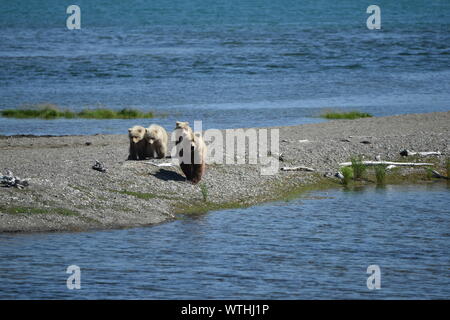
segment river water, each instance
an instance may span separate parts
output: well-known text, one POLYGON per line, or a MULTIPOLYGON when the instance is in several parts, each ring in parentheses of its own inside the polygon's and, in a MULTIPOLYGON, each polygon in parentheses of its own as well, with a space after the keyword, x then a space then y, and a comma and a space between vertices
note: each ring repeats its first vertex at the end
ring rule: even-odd
POLYGON ((245 209, 224 210, 182 219, 151 227, 78 233, 0 234, 0 298, 127 299, 319 299, 325 298, 390 299, 394 298, 447 299, 450 295, 450 188, 444 184, 432 184, 425 186, 388 186, 384 188, 367 187, 355 190, 335 189, 310 193, 296 200, 270 203, 245 209), (81 271, 81 289, 68 290, 66 284, 68 265, 77 265, 81 271), (368 265, 377 265, 380 269, 381 289, 369 290, 367 286, 368 265))
POLYGON ((368 4, 357 0, 332 1, 328 0, 226 0, 143 1, 139 0, 77 0, 81 13, 81 30, 66 29, 66 4, 56 0, 38 1, 0 1, 0 110, 48 102, 73 110, 98 107, 117 109, 127 107, 154 111, 159 115, 154 120, 20 120, 0 118, 0 135, 23 134, 50 135, 127 133, 127 128, 134 124, 148 125, 153 121, 172 129, 176 120, 184 121, 203 120, 203 129, 292 125, 322 121, 318 116, 326 110, 358 110, 372 113, 376 116, 450 110, 450 2, 446 0, 380 0, 376 3, 381 9, 381 30, 369 30, 366 26, 368 4))

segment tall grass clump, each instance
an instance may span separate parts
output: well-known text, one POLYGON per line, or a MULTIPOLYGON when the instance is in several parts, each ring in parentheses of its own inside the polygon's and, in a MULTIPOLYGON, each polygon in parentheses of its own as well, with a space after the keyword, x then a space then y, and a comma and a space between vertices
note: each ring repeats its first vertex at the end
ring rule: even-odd
POLYGON ((23 108, 15 109, 10 109, 2 110, 1 113, 2 117, 19 118, 23 119, 30 118, 50 119, 61 118, 73 118, 77 115, 75 113, 67 110, 60 110, 56 105, 50 104, 44 104, 40 105, 23 108))
POLYGON ((203 197, 204 202, 207 202, 208 194, 208 190, 207 185, 203 183, 203 184, 200 185, 201 192, 203 197))
POLYGON ((81 118, 90 119, 125 119, 148 118, 153 118, 154 116, 152 112, 147 112, 145 113, 141 111, 134 109, 125 108, 118 111, 113 110, 104 108, 99 108, 95 109, 84 109, 76 115, 81 118))
POLYGON ((386 165, 376 165, 375 167, 375 171, 376 181, 378 185, 383 185, 385 184, 386 172, 386 165))
POLYGON ((353 170, 353 176, 354 180, 362 179, 367 169, 367 167, 364 163, 363 165, 362 158, 360 157, 353 157, 351 160, 351 166, 353 170))
POLYGON ((321 117, 328 119, 354 119, 372 117, 374 116, 368 113, 356 111, 352 111, 350 112, 327 112, 321 115, 321 117))
POLYGON ((143 112, 139 110, 128 108, 124 108, 118 111, 106 108, 86 109, 79 112, 75 112, 68 110, 62 110, 55 105, 51 104, 43 104, 39 105, 15 109, 9 109, 1 110, 0 116, 12 118, 27 118, 52 119, 63 118, 70 119, 74 118, 97 119, 128 119, 149 118, 153 118, 154 114, 151 112, 143 112))
POLYGON ((353 177, 353 172, 352 168, 348 167, 344 167, 340 169, 341 174, 342 172, 343 177, 342 182, 344 185, 348 185, 353 177))
POLYGON ((450 179, 450 158, 447 158, 446 167, 447 179, 450 179))

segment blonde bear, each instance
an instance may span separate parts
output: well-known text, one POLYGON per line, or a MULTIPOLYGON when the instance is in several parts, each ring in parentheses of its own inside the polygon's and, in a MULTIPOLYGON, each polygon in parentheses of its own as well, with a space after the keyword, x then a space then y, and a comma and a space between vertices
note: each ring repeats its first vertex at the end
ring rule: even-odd
POLYGON ((206 167, 206 160, 207 148, 201 135, 195 135, 190 127, 188 122, 183 122, 177 121, 175 130, 176 136, 176 144, 177 156, 179 160, 180 167, 186 177, 186 179, 196 185, 202 178, 205 173, 206 167))
POLYGON ((149 128, 146 129, 145 135, 145 139, 149 144, 151 148, 152 155, 153 157, 155 152, 158 158, 165 158, 167 153, 168 145, 168 136, 166 130, 162 127, 153 123, 149 128))
POLYGON ((153 153, 151 147, 151 146, 145 138, 146 128, 139 126, 134 126, 128 129, 130 143, 128 160, 144 160, 149 157, 152 157, 153 153))

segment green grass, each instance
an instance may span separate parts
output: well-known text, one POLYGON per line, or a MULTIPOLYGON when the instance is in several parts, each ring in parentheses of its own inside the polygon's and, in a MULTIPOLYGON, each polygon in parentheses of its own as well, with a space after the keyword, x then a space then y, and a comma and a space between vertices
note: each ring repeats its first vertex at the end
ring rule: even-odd
POLYGON ((348 167, 344 167, 340 169, 340 171, 344 177, 342 180, 342 183, 347 186, 353 177, 353 172, 352 168, 348 167))
POLYGON ((68 209, 64 208, 44 208, 30 207, 16 206, 10 207, 0 206, 0 211, 3 212, 10 214, 57 214, 67 216, 77 216, 80 214, 79 213, 73 210, 68 209))
POLYGON ((427 179, 431 180, 432 179, 434 178, 433 168, 431 167, 425 167, 427 179))
POLYGON ((171 200, 179 200, 179 197, 167 195, 168 194, 161 194, 147 193, 137 192, 125 190, 126 189, 120 190, 108 189, 107 191, 126 195, 133 196, 140 199, 147 200, 156 198, 160 199, 171 200))
POLYGON ((357 111, 353 111, 349 112, 327 112, 321 115, 321 117, 328 119, 356 119, 361 118, 374 117, 371 114, 357 111))
POLYGON ((446 164, 446 168, 447 178, 450 179, 450 158, 447 158, 446 164))
POLYGON ((154 194, 150 193, 146 193, 136 192, 124 190, 120 191, 115 191, 114 189, 114 191, 122 194, 127 195, 133 196, 137 198, 147 200, 152 199, 158 197, 154 194))
POLYGON ((200 185, 201 192, 203 197, 203 199, 206 203, 208 196, 208 190, 207 185, 203 183, 203 184, 200 185))
POLYGON ((365 173, 367 169, 367 167, 364 163, 363 165, 362 158, 360 157, 353 157, 351 160, 351 166, 353 170, 353 176, 354 180, 358 180, 363 178, 365 173))
POLYGON ((4 117, 25 119, 26 118, 36 118, 49 120, 52 119, 62 118, 71 119, 75 118, 96 119, 126 119, 149 118, 153 118, 154 114, 151 112, 144 112, 135 109, 125 108, 117 111, 105 108, 85 109, 79 112, 75 112, 68 110, 61 110, 58 106, 51 104, 40 104, 42 105, 31 106, 27 106, 23 108, 2 110, 0 114, 4 117))
POLYGON ((376 181, 378 185, 384 185, 386 181, 386 165, 376 165, 375 168, 375 173, 376 181))

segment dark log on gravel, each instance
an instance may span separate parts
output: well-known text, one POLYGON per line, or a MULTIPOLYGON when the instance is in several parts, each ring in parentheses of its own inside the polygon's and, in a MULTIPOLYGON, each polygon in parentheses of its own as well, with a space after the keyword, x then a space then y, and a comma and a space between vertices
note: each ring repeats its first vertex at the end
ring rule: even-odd
POLYGON ((441 153, 440 151, 434 152, 435 151, 427 152, 416 152, 405 149, 406 150, 401 151, 400 154, 402 156, 409 156, 418 155, 422 156, 437 155, 437 156, 441 155, 441 153))
POLYGON ((316 171, 315 169, 307 167, 302 166, 299 166, 295 167, 283 167, 279 170, 284 171, 307 171, 312 172, 316 171))

